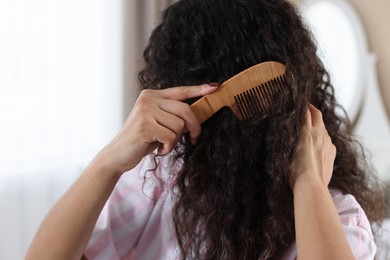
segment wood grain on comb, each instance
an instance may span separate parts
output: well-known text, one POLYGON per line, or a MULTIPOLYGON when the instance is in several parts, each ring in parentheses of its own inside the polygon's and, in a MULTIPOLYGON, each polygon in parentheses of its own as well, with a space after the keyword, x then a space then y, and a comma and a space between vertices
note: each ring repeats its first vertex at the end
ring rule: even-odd
POLYGON ((277 105, 276 97, 285 87, 285 66, 278 62, 270 61, 255 65, 232 77, 219 86, 218 90, 211 94, 203 97, 190 106, 201 124, 223 107, 230 107, 238 119, 245 120, 259 113, 266 113, 271 109, 277 105))

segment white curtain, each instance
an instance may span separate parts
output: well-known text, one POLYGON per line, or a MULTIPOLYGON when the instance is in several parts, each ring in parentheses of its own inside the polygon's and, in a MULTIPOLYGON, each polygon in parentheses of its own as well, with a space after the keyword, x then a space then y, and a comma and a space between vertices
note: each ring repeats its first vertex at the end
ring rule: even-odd
POLYGON ((11 0, 0 0, 0 208, 0 259, 23 259, 25 251, 42 219, 54 202, 69 186, 99 149, 116 133, 122 124, 123 112, 122 96, 123 90, 123 33, 122 1, 118 0, 11 0))
POLYGON ((77 177, 95 154, 116 134, 131 108, 139 92, 139 88, 136 76, 142 66, 142 52, 152 29, 159 20, 161 12, 172 0, 15 0, 0 0, 0 208, 0 259, 23 259, 26 250, 41 221, 52 205, 77 177))
POLYGON ((64 162, 64 158, 71 160, 82 161, 100 146, 106 134, 104 125, 113 119, 109 118, 105 107, 109 107, 107 103, 117 98, 121 83, 120 56, 120 43, 115 29, 120 23, 115 21, 116 17, 109 17, 111 12, 106 9, 104 1, 76 1, 14 0, 3 4, 0 15, 5 22, 1 23, 0 60, 0 114, 1 118, 0 155, 2 159, 0 173, 4 175, 23 172, 42 167, 42 159, 46 167, 64 162))

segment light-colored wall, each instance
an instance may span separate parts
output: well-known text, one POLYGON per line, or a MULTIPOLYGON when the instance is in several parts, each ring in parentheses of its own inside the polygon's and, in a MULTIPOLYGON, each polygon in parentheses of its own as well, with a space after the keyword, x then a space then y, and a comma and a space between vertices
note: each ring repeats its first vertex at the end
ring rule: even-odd
MULTIPOLYGON (((371 54, 367 66, 367 78, 369 86, 367 86, 364 102, 359 118, 355 126, 355 133, 366 149, 369 151, 371 160, 381 179, 390 183, 390 164, 388 159, 390 155, 390 57, 390 33, 389 35, 390 16, 387 15, 390 10, 390 0, 343 0, 349 3, 360 19, 367 37, 368 51, 374 55, 376 59, 371 59, 371 54), (372 64, 373 60, 377 62, 372 64)), ((305 2, 315 2, 316 0, 290 0, 299 5, 305 2)), ((341 0, 318 0, 319 1, 343 1, 341 0)))
POLYGON ((387 110, 388 118, 390 118, 390 32, 390 14, 389 16, 390 8, 390 0, 347 0, 355 8, 361 19, 366 31, 370 51, 374 53, 377 57, 377 66, 378 78, 383 100, 387 110))
POLYGON ((151 32, 158 23, 162 11, 169 5, 175 2, 177 0, 123 0, 124 24, 123 30, 124 30, 124 71, 123 108, 123 112, 122 117, 124 122, 125 121, 140 91, 137 75, 144 65, 142 56, 151 32))
MULTIPOLYGON (((388 33, 390 29, 390 0, 346 0, 354 8, 362 22, 364 27, 368 42, 369 51, 375 54, 377 58, 377 65, 378 79, 382 96, 382 98, 387 110, 387 114, 390 122, 390 33, 388 33)), ((306 0, 290 0, 298 5, 306 0)))

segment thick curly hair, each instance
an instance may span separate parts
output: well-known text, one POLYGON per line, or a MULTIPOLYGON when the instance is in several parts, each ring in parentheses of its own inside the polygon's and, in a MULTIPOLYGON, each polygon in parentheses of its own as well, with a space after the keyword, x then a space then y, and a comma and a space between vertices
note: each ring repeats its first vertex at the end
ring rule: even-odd
POLYGON ((300 126, 309 102, 321 110, 326 127, 337 149, 337 154, 330 186, 343 192, 354 195, 372 221, 380 219, 383 213, 383 200, 375 176, 368 164, 361 146, 353 137, 351 124, 346 116, 335 111, 338 106, 328 74, 316 53, 317 49, 309 30, 302 21, 295 7, 288 0, 181 0, 166 9, 163 14, 161 23, 153 32, 144 54, 145 68, 138 74, 143 89, 159 89, 182 85, 190 85, 211 82, 222 82, 241 71, 258 63, 271 60, 281 62, 286 65, 287 91, 280 94, 281 104, 267 115, 258 115, 246 121, 239 121, 229 109, 222 109, 202 125, 202 134, 196 145, 192 145, 186 136, 176 148, 183 163, 182 169, 175 177, 173 190, 176 197, 173 216, 182 259, 279 259, 295 238, 294 223, 293 194, 288 182, 295 150, 300 134, 300 126))

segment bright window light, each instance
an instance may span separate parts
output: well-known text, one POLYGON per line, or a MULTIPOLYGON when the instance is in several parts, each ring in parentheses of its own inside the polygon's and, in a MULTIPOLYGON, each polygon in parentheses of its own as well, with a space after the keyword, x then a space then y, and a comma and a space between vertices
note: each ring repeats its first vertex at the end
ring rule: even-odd
POLYGON ((79 164, 82 168, 88 161, 120 126, 121 106, 120 102, 122 53, 121 46, 121 20, 120 1, 88 0, 11 0, 0 0, 0 175, 15 174, 24 174, 47 167, 58 167, 62 164, 79 164))

